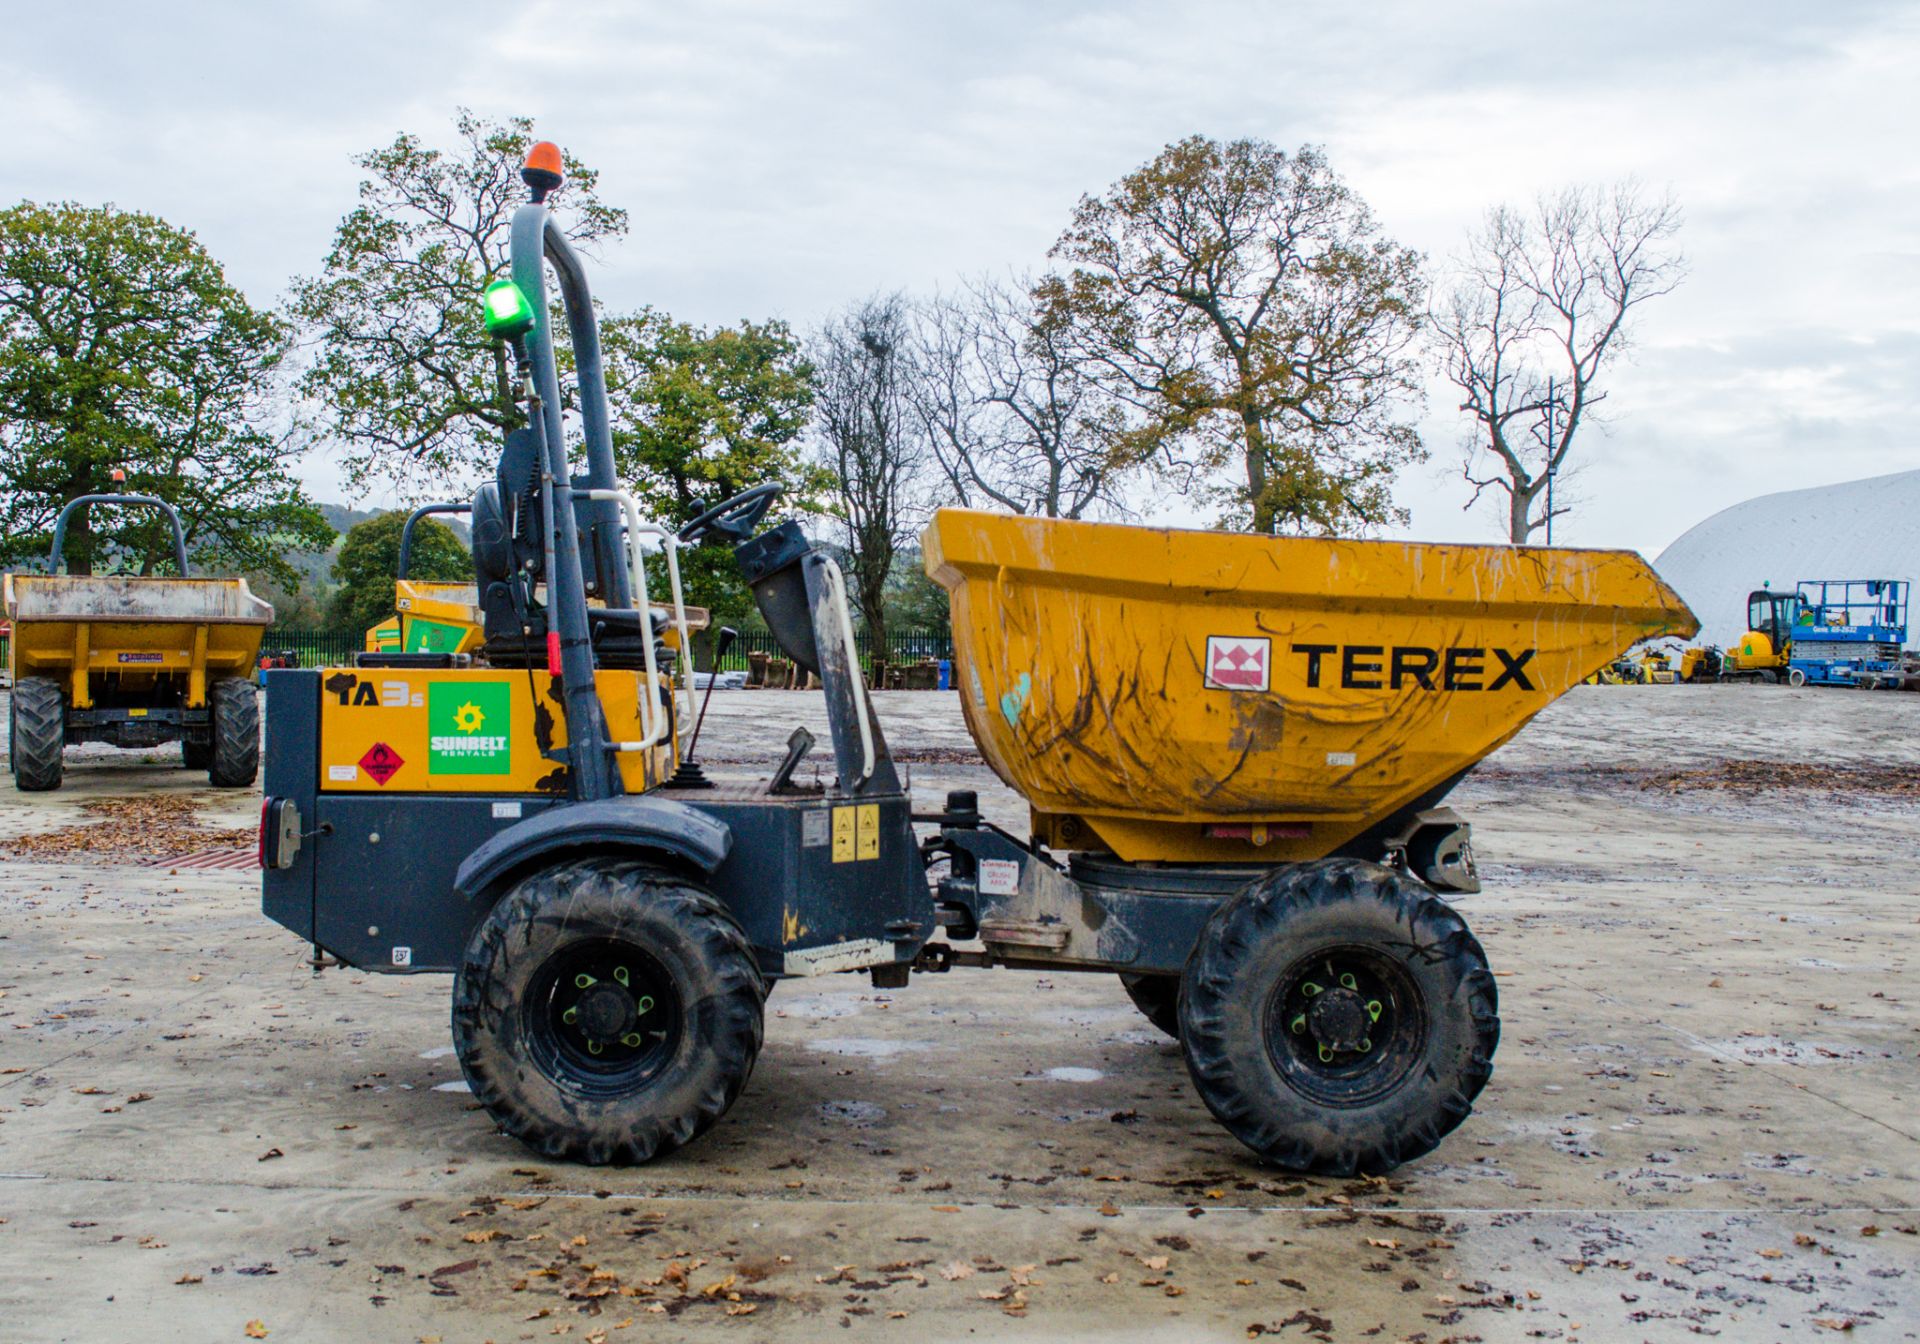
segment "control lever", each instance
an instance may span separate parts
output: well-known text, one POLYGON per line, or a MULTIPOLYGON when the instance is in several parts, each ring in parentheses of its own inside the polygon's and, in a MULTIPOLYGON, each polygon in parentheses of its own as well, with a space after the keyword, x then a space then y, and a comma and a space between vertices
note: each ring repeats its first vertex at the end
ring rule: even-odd
POLYGON ((815 744, 815 738, 804 726, 800 726, 789 736, 787 753, 769 783, 768 792, 775 795, 790 792, 803 792, 791 786, 791 777, 815 744))
POLYGON ((719 675, 720 662, 738 638, 738 631, 731 627, 721 627, 716 633, 710 663, 709 680, 688 745, 673 776, 668 779, 668 787, 681 788, 709 788, 713 786, 694 759, 695 750, 714 687, 719 675))

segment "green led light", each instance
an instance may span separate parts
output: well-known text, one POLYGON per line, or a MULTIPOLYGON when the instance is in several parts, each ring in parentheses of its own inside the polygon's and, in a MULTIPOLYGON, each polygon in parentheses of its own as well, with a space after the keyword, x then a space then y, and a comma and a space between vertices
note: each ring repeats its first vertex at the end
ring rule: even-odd
POLYGON ((483 303, 486 329, 494 339, 508 340, 518 338, 532 329, 535 324, 535 312, 527 297, 513 281, 503 278, 493 282, 484 290, 483 303))

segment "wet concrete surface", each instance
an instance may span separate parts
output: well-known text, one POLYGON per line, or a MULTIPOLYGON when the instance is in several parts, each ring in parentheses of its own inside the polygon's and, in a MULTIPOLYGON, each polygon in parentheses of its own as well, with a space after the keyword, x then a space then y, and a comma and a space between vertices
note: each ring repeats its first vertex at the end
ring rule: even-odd
MULTIPOLYGON (((770 999, 766 1048, 742 1099, 715 1132, 645 1169, 592 1169, 549 1163, 497 1134, 466 1093, 448 1043, 446 978, 309 973, 303 945, 259 917, 256 875, 68 861, 0 864, 0 1340, 243 1339, 252 1321, 276 1340, 960 1339, 1588 1340, 1910 1338, 1920 1333, 1920 975, 1920 806, 1812 785, 1737 792, 1646 787, 1643 775, 1735 759, 1920 764, 1920 697, 1755 688, 1581 688, 1549 710, 1452 798, 1472 818, 1489 888, 1459 902, 1499 974, 1504 1032, 1494 1078, 1470 1119, 1433 1154, 1383 1180, 1301 1180, 1254 1164, 1196 1101, 1177 1048, 1136 1014, 1112 977, 961 970, 881 993, 850 976, 780 985, 770 999)), ((258 796, 217 792, 161 759, 92 749, 69 758, 69 787, 50 797, 0 792, 0 839, 81 822, 80 801, 150 789, 194 792, 209 826, 248 825, 258 796)), ((878 698, 923 807, 952 787, 979 788, 989 818, 1019 829, 1025 810, 969 753, 954 696, 899 693, 878 698)), ((722 692, 706 730, 719 774, 750 778, 803 720, 825 741, 816 696, 722 692)))

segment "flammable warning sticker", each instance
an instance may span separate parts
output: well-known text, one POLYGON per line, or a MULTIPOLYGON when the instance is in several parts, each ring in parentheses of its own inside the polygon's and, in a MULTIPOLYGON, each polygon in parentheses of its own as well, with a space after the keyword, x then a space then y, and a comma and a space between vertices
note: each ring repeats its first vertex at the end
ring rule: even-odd
POLYGON ((505 775, 511 773, 511 688, 508 683, 432 682, 428 688, 429 775, 505 775))

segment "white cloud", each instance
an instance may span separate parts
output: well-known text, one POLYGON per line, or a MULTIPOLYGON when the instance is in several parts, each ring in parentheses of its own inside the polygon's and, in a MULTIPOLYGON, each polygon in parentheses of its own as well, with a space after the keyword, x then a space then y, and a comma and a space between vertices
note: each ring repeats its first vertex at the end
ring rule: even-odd
MULTIPOLYGON (((1611 433, 1590 441, 1580 509, 1557 538, 1655 549, 1713 509, 1763 491, 1898 469, 1915 382, 1920 176, 1905 140, 1920 118, 1920 14, 1898 4, 1404 2, 1317 10, 1245 0, 1027 5, 1005 0, 907 6, 882 0, 469 4, 456 8, 312 2, 250 7, 54 6, 12 16, 0 73, 14 94, 16 128, 0 146, 0 183, 7 198, 111 200, 191 225, 258 300, 316 267, 358 180, 349 158, 405 129, 439 136, 460 103, 494 116, 525 112, 602 171, 602 194, 632 210, 630 239, 604 251, 596 290, 616 307, 650 303, 701 322, 779 314, 804 325, 838 303, 880 288, 932 289, 968 272, 1037 266, 1076 200, 1192 131, 1323 144, 1395 236, 1439 258, 1486 207, 1564 183, 1633 174, 1680 197, 1692 274, 1682 291, 1647 308, 1634 361, 1613 382, 1611 433)), ((1426 421, 1435 461, 1405 484, 1418 535, 1490 539, 1500 533, 1493 513, 1462 514, 1452 404, 1437 392, 1426 421)))

